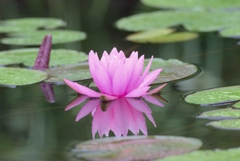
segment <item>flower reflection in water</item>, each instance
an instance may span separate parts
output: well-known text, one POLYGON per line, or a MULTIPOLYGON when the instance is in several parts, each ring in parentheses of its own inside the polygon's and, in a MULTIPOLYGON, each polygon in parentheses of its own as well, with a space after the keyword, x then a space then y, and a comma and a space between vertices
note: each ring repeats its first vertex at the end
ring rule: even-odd
MULTIPOLYGON (((122 97, 122 98, 110 101, 103 101, 99 98, 90 98, 84 95, 81 95, 75 99, 66 107, 66 111, 71 109, 87 100, 88 100, 82 107, 78 114, 77 113, 76 121, 78 121, 87 115, 91 113, 93 118, 92 123, 92 135, 95 139, 95 135, 98 131, 100 138, 104 135, 108 137, 110 130, 117 136, 127 136, 129 130, 135 135, 139 134, 140 130, 144 135, 147 135, 147 130, 144 113, 156 128, 155 122, 152 116, 152 112, 148 105, 140 98, 128 98, 122 97)), ((142 98, 148 101, 159 106, 165 106, 158 100, 160 99, 149 95, 142 98)))

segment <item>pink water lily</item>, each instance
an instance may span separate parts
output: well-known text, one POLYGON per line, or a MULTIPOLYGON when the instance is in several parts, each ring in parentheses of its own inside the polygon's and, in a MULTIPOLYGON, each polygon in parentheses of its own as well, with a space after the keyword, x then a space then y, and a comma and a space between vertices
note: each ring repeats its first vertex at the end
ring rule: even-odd
POLYGON ((64 78, 65 83, 78 93, 91 97, 99 97, 105 100, 111 100, 123 97, 139 97, 159 92, 166 84, 164 84, 152 90, 149 90, 151 86, 150 85, 156 78, 162 70, 161 68, 153 71, 149 72, 152 62, 153 56, 150 60, 144 71, 144 54, 138 59, 138 52, 133 51, 129 58, 126 57, 123 51, 118 52, 116 48, 113 48, 109 55, 105 50, 100 60, 98 56, 94 51, 90 51, 89 56, 89 67, 92 78, 98 88, 100 92, 97 92, 87 87, 71 81, 64 78))

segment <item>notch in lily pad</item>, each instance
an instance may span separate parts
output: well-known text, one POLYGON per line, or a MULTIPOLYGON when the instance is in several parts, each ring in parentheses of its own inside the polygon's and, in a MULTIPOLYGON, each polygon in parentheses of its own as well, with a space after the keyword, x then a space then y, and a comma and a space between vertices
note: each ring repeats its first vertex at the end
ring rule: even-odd
POLYGON ((180 154, 192 151, 198 149, 202 146, 202 142, 200 140, 193 138, 182 137, 168 136, 129 136, 131 137, 108 138, 100 139, 96 139, 92 141, 86 141, 75 145, 71 152, 78 158, 89 160, 112 160, 110 161, 119 160, 151 160, 168 156, 180 154))
POLYGON ((0 33, 8 33, 19 32, 37 30, 38 28, 53 29, 58 27, 62 27, 66 26, 67 23, 64 21, 60 19, 52 18, 20 18, 16 19, 11 19, 0 21, 0 33))
POLYGON ((80 31, 66 30, 37 30, 39 31, 35 31, 21 32, 13 33, 9 35, 11 37, 3 38, 1 41, 1 43, 9 45, 37 45, 41 44, 42 40, 42 35, 46 35, 50 34, 54 37, 53 40, 52 44, 57 44, 66 43, 84 40, 86 38, 86 34, 85 33, 80 31))

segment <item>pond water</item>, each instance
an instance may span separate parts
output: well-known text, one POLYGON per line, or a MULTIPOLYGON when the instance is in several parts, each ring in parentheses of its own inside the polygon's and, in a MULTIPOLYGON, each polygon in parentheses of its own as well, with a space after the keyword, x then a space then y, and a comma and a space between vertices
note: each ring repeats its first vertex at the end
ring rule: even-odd
MULTIPOLYGON (((83 51, 87 53, 91 50, 101 53, 105 50, 109 51, 114 47, 126 51, 138 50, 140 54, 145 54, 148 58, 152 55, 159 58, 168 59, 174 58, 186 62, 195 64, 202 68, 202 72, 194 78, 176 83, 169 83, 162 91, 162 97, 169 102, 164 102, 164 107, 148 104, 152 111, 157 126, 156 129, 147 118, 146 121, 149 135, 167 135, 193 137, 203 141, 203 145, 202 149, 214 149, 219 148, 224 149, 238 147, 240 140, 240 131, 235 131, 219 130, 205 125, 209 120, 195 118, 201 112, 216 109, 222 107, 201 107, 197 105, 188 104, 182 99, 184 94, 194 91, 209 88, 234 85, 239 84, 240 76, 239 71, 240 49, 235 39, 230 39, 222 38, 216 33, 203 33, 196 39, 184 42, 165 44, 137 44, 128 42, 124 40, 125 36, 129 33, 118 30, 114 26, 114 22, 122 17, 148 10, 137 1, 100 1, 54 0, 34 1, 24 0, 20 1, 14 0, 4 1, 0 1, 0 20, 12 18, 29 17, 56 17, 64 20, 68 22, 67 29, 80 30, 86 32, 88 36, 87 40, 61 45, 55 45, 54 48, 68 48, 83 51)), ((48 103, 45 99, 38 83, 33 85, 10 88, 0 87, 0 96, 0 160, 15 161, 27 160, 36 161, 58 160, 67 161, 75 159, 65 153, 75 143, 87 140, 92 140, 91 128, 92 118, 89 114, 78 122, 75 122, 76 115, 82 106, 78 106, 66 112, 65 107, 76 97, 76 93, 68 87, 64 85, 54 86, 56 103, 48 103)), ((20 48, 19 46, 0 45, 1 50, 20 48)), ((1 38, 6 35, 2 34, 1 38)), ((113 132, 109 135, 113 136, 113 132)))

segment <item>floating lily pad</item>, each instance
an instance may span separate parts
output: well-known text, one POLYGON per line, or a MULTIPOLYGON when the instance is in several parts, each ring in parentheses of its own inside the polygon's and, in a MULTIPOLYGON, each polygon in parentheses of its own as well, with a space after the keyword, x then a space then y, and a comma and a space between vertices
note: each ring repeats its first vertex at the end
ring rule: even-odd
POLYGON ((64 84, 63 79, 68 79, 74 81, 80 81, 91 80, 91 78, 92 78, 89 70, 88 63, 81 63, 79 64, 67 65, 59 67, 48 69, 46 71, 49 75, 50 76, 49 79, 45 80, 45 82, 51 82, 57 84, 64 84))
POLYGON ((22 32, 10 34, 11 37, 4 38, 0 41, 4 44, 13 45, 37 45, 41 44, 42 40, 45 34, 46 35, 51 34, 53 38, 53 39, 52 43, 55 44, 71 42, 78 41, 82 40, 86 38, 86 34, 84 32, 67 30, 41 30, 37 31, 34 31, 22 32))
POLYGON ((155 160, 158 161, 235 161, 239 160, 240 154, 240 148, 232 148, 234 149, 220 150, 214 150, 196 151, 176 156, 171 156, 163 159, 155 160))
MULTIPOLYGON (((39 50, 38 48, 29 48, 27 49, 18 49, 5 51, 1 51, 0 54, 0 65, 2 65, 17 64, 22 63, 27 66, 33 66, 39 50)), ((86 61, 88 58, 88 56, 82 52, 74 51, 76 50, 58 49, 52 49, 51 52, 50 66, 57 66, 61 65, 79 63, 77 62, 86 61)))
MULTIPOLYGON (((194 65, 186 63, 184 63, 178 60, 174 59, 166 60, 155 58, 154 57, 150 71, 159 68, 163 68, 163 70, 153 83, 154 84, 165 83, 167 82, 178 81, 182 79, 187 78, 193 75, 198 73, 198 69, 199 68, 194 65)), ((88 80, 92 78, 90 73, 89 68, 87 63, 78 63, 80 64, 69 65, 56 68, 48 69, 46 71, 50 76, 51 77, 45 81, 48 82, 53 82, 57 84, 63 84, 63 79, 65 78, 74 81, 79 81, 88 80)), ((145 59, 145 65, 148 63, 149 59, 145 59)))
POLYGON ((152 30, 160 28, 167 28, 182 25, 189 31, 209 32, 216 31, 220 31, 220 34, 225 37, 229 37, 240 36, 240 26, 239 28, 240 19, 237 17, 240 17, 240 12, 214 11, 201 10, 201 11, 177 11, 160 11, 144 13, 138 14, 120 19, 116 23, 117 28, 122 30, 133 31, 137 31, 152 30))
POLYGON ((35 30, 39 28, 43 28, 52 29, 59 27, 66 26, 66 22, 60 19, 50 18, 20 18, 16 19, 12 19, 1 21, 0 22, 0 32, 4 32, 5 33, 9 32, 10 33, 15 32, 26 31, 35 30))
POLYGON ((232 107, 235 108, 240 108, 240 102, 237 102, 233 104, 232 107))
POLYGON ((240 118, 240 111, 239 109, 225 108, 226 109, 221 109, 208 111, 204 112, 197 117, 199 118, 214 119, 214 120, 225 119, 233 119, 240 118))
POLYGON ((186 41, 194 39, 198 37, 198 34, 190 32, 179 32, 175 33, 162 36, 160 36, 152 38, 148 38, 144 40, 143 38, 142 40, 138 39, 137 41, 132 41, 134 42, 138 42, 143 43, 141 42, 147 43, 145 42, 152 43, 168 43, 179 42, 186 41))
POLYGON ((26 69, 20 68, 0 68, 0 76, 1 74, 0 80, 0 84, 4 86, 8 86, 12 87, 16 86, 32 84, 43 81, 44 80, 48 77, 47 73, 41 71, 35 70, 26 69))
POLYGON ((239 26, 225 29, 226 30, 222 30, 220 33, 221 36, 225 37, 240 38, 240 24, 239 26))
POLYGON ((103 161, 110 160, 112 161, 117 160, 152 160, 158 158, 162 158, 168 156, 185 153, 191 151, 195 150, 201 147, 202 144, 200 140, 192 138, 179 137, 169 136, 148 136, 150 137, 142 136, 133 136, 129 137, 120 137, 114 138, 96 139, 92 141, 88 141, 75 145, 74 149, 72 150, 78 158, 90 160, 105 160, 103 161))
POLYGON ((176 0, 141 0, 142 3, 146 5, 151 7, 172 8, 207 8, 214 9, 219 8, 217 9, 228 8, 239 8, 240 6, 240 1, 236 0, 229 1, 223 0, 210 0, 206 1, 202 0, 180 0, 182 1, 176 0))
POLYGON ((225 130, 240 130, 240 119, 228 119, 230 120, 225 120, 213 121, 207 124, 208 125, 212 126, 213 127, 225 130))
POLYGON ((231 86, 227 87, 215 88, 201 91, 190 94, 185 97, 185 101, 189 103, 195 104, 206 105, 218 105, 227 104, 240 100, 240 86, 231 86))
POLYGON ((141 43, 147 43, 152 41, 150 40, 153 40, 163 36, 168 35, 173 32, 175 31, 172 29, 167 28, 165 29, 149 30, 137 33, 131 34, 125 38, 129 41, 141 43))
MULTIPOLYGON (((199 68, 192 64, 182 62, 176 59, 163 60, 163 59, 158 58, 154 58, 152 63, 151 70, 153 70, 159 68, 163 68, 163 70, 153 83, 154 84, 165 83, 167 82, 178 81, 182 79, 187 78, 196 74, 198 74, 199 70, 199 68)), ((148 63, 149 59, 146 59, 145 61, 145 65, 148 63)))

